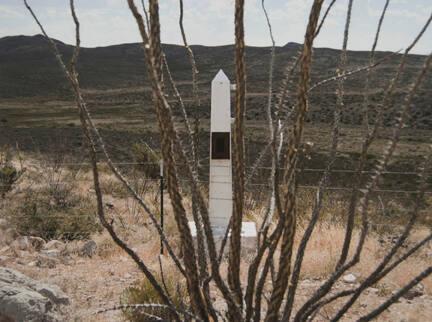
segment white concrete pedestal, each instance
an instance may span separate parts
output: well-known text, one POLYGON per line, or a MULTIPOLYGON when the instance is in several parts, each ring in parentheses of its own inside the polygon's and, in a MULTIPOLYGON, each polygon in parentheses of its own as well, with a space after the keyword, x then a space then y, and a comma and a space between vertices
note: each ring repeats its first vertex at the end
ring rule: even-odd
MULTIPOLYGON (((256 252, 257 235, 256 226, 254 222, 242 222, 241 242, 242 250, 242 255, 250 254, 256 252)), ((213 235, 217 251, 219 251, 223 239, 225 235, 226 230, 226 226, 212 226, 213 235)), ((197 233, 196 229, 195 222, 192 221, 188 224, 195 242, 196 244, 196 239, 197 233)), ((229 240, 228 240, 223 253, 228 253, 229 245, 229 240)))

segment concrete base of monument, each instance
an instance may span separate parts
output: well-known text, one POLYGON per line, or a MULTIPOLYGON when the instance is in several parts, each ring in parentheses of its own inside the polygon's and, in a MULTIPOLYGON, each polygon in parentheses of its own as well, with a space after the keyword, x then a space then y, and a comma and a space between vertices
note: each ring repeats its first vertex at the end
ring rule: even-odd
MULTIPOLYGON (((242 255, 247 255, 253 253, 255 253, 257 244, 257 233, 256 226, 254 222, 242 222, 241 242, 242 248, 242 255)), ((215 240, 217 252, 219 250, 226 231, 226 227, 222 226, 212 226, 213 235, 215 240)), ((188 224, 195 242, 196 244, 196 239, 197 233, 196 229, 195 222, 192 221, 188 224)), ((228 255, 229 243, 229 239, 224 249, 224 253, 228 255)))

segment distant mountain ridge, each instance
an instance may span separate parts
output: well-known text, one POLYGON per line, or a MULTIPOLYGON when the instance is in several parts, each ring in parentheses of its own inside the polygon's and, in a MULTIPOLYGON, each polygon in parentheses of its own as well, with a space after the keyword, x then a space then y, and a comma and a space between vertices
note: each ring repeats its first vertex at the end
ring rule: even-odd
MULTIPOLYGON (((70 88, 55 59, 50 47, 42 35, 33 36, 8 36, 0 39, 0 99, 14 99, 26 97, 46 97, 58 99, 72 99, 70 88)), ((130 99, 136 99, 136 91, 148 87, 144 58, 141 44, 133 43, 101 47, 81 49, 78 66, 81 87, 89 93, 102 93, 109 90, 118 89, 127 91, 132 88, 137 89, 130 99)), ((247 117, 252 119, 262 117, 262 107, 267 90, 270 47, 253 47, 247 46, 246 51, 247 75, 249 99, 247 117)), ((210 47, 197 45, 192 46, 196 59, 198 69, 201 94, 205 98, 208 94, 210 81, 219 69, 223 69, 229 78, 234 81, 233 45, 217 46, 210 47)), ((186 51, 183 46, 164 44, 163 49, 174 78, 185 96, 190 95, 191 68, 188 60, 186 51)), ((340 53, 338 49, 316 48, 314 52, 314 60, 312 72, 312 83, 334 76, 340 53)), ((334 83, 316 90, 311 99, 311 121, 331 122, 331 105, 335 103, 334 83)), ((362 104, 364 83, 364 74, 360 74, 346 82, 345 95, 347 122, 359 123, 358 109, 362 104)), ((301 44, 290 42, 281 47, 277 47, 274 80, 276 90, 280 87, 285 68, 296 56, 302 48, 301 44)), ((432 122, 426 114, 431 101, 432 83, 429 73, 416 100, 414 124, 421 123, 421 127, 432 127, 432 122)), ((379 88, 384 88, 392 77, 395 69, 399 62, 398 56, 377 67, 373 75, 371 99, 372 104, 379 101, 379 88)), ((395 104, 401 99, 406 87, 413 79, 422 66, 425 56, 421 55, 409 55, 407 66, 402 78, 398 96, 395 97, 395 104)), ((369 61, 369 52, 348 51, 348 69, 353 69, 368 65, 369 61)), ((68 63, 73 51, 73 46, 55 40, 64 59, 68 63)), ((390 54, 387 52, 377 52, 376 60, 390 54)), ((292 85, 292 92, 295 96, 295 80, 292 85)), ((103 95, 99 95, 99 99, 104 100, 103 95)), ((142 94, 144 98, 150 96, 142 94)))

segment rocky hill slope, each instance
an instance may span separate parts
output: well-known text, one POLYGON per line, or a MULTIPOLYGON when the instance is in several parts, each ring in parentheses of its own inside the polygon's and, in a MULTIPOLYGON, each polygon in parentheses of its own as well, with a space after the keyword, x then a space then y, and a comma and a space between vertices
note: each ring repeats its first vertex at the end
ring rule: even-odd
MULTIPOLYGON (((58 66, 46 40, 40 35, 34 36, 13 36, 0 38, 0 100, 32 97, 68 100, 72 100, 70 88, 58 66)), ((81 84, 89 100, 118 104, 150 100, 151 96, 146 74, 142 48, 139 43, 92 48, 82 48, 78 68, 81 84)), ((247 119, 262 119, 264 115, 263 110, 266 100, 270 47, 246 47, 248 87, 247 119)), ((203 117, 209 113, 209 83, 219 69, 223 69, 231 80, 233 80, 233 45, 212 47, 193 46, 199 72, 200 92, 203 102, 203 117)), ((360 124, 363 118, 362 108, 365 74, 361 73, 349 79, 345 86, 345 106, 343 122, 347 124, 360 124)), ((182 93, 186 98, 191 95, 190 82, 191 78, 190 67, 184 47, 176 45, 164 45, 163 48, 173 75, 182 93)), ((432 95, 432 79, 429 73, 417 95, 409 124, 414 128, 432 129, 432 120, 430 106, 432 95)), ((310 121, 329 123, 332 119, 332 108, 336 100, 334 83, 316 89, 311 97, 311 106, 310 121)), ((396 56, 376 68, 372 78, 369 109, 372 113, 400 60, 400 54, 396 56)), ((315 48, 312 83, 335 75, 340 50, 326 48, 315 48)), ((286 66, 292 62, 301 49, 301 44, 289 43, 284 46, 276 48, 275 85, 276 92, 280 88, 286 66)), ((419 55, 410 55, 397 92, 392 101, 393 107, 403 100, 403 94, 422 66, 425 56, 419 55)), ((369 52, 348 51, 348 70, 368 65, 369 61, 369 52)), ((70 57, 74 47, 56 40, 61 53, 67 61, 70 57)), ((375 56, 379 59, 391 53, 380 52, 375 56)), ((388 124, 393 111, 391 107, 388 112, 388 124)), ((295 96, 295 81, 290 88, 295 96)))

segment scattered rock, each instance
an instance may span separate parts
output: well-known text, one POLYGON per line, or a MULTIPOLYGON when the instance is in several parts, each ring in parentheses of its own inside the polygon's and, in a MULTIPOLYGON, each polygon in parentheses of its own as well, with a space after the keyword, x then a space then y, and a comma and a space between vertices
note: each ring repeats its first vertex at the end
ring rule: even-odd
POLYGON ((128 279, 132 278, 132 275, 128 273, 127 272, 124 276, 124 279, 128 279))
POLYGON ((31 245, 29 241, 27 236, 19 236, 11 243, 11 247, 14 249, 19 250, 29 250, 31 247, 31 245))
POLYGON ((368 289, 371 294, 378 294, 379 290, 376 288, 372 288, 372 287, 368 289))
POLYGON ((20 257, 25 258, 31 257, 33 256, 31 252, 27 251, 22 251, 18 252, 20 257))
POLYGON ((424 293, 424 285, 421 283, 420 283, 414 288, 416 288, 420 291, 424 293))
POLYGON ((66 247, 65 243, 62 242, 57 240, 52 240, 45 244, 45 245, 43 248, 46 250, 59 250, 60 252, 65 251, 66 247))
POLYGON ((10 258, 8 256, 0 256, 0 265, 2 265, 10 258))
POLYGON ((35 288, 36 291, 42 295, 50 299, 53 303, 58 304, 69 305, 70 303, 69 297, 61 291, 59 287, 55 285, 37 284, 35 288))
POLYGON ((300 282, 305 285, 310 285, 311 283, 312 282, 308 279, 305 279, 300 282))
POLYGON ((0 254, 4 254, 5 253, 11 249, 9 246, 6 246, 1 249, 0 250, 0 254))
POLYGON ((363 302, 360 302, 360 306, 363 308, 367 307, 367 304, 363 302))
POLYGON ((37 259, 36 264, 38 267, 47 268, 55 268, 58 263, 59 265, 59 260, 55 258, 49 257, 50 256, 39 255, 37 259))
MULTIPOLYGON (((400 237, 399 235, 386 235, 388 236, 384 236, 379 239, 378 242, 382 244, 391 244, 392 246, 396 244, 398 241, 400 237)), ((409 246, 409 242, 406 240, 402 243, 401 247, 403 248, 407 248, 409 246)))
POLYGON ((58 304, 69 304, 69 299, 57 286, 49 285, 37 282, 14 270, 6 268, 0 267, 0 320, 5 321, 30 321, 28 322, 45 321, 50 322, 62 320, 59 315, 58 304))
POLYGON ((42 250, 41 249, 40 254, 53 258, 59 258, 61 254, 59 250, 55 249, 50 249, 48 250, 42 250))
POLYGON ((38 251, 39 251, 44 247, 46 243, 43 239, 39 237, 29 236, 28 238, 29 242, 34 249, 38 251))
POLYGON ((86 256, 92 258, 95 253, 97 246, 96 242, 94 240, 90 240, 86 242, 81 249, 81 252, 83 256, 86 256))
POLYGON ((343 277, 343 281, 346 283, 352 284, 356 282, 357 278, 354 274, 350 273, 351 274, 348 274, 343 277))
POLYGON ((403 295, 402 297, 408 300, 411 300, 417 297, 424 295, 424 287, 422 284, 418 284, 403 295))
POLYGON ((73 265, 74 263, 73 259, 72 259, 69 257, 64 257, 62 260, 63 264, 68 265, 73 265))

